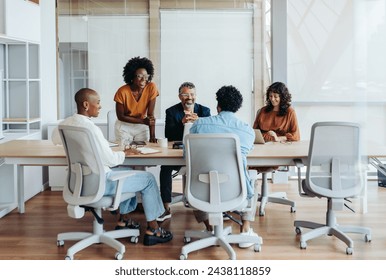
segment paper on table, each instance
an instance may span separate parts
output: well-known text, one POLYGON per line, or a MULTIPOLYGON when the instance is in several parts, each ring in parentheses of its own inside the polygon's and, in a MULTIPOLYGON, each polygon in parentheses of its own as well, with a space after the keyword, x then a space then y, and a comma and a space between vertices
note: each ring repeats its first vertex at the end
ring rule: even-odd
POLYGON ((141 154, 148 154, 161 152, 158 150, 146 147, 140 147, 136 149, 139 151, 140 151, 141 154))
POLYGON ((109 146, 111 147, 115 147, 119 145, 118 144, 113 142, 109 142, 109 146))

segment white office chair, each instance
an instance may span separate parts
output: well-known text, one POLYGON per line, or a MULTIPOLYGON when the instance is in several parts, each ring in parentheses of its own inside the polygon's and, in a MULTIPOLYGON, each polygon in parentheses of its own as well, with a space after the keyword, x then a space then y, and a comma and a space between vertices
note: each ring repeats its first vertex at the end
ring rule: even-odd
POLYGON ((93 232, 73 232, 59 233, 57 237, 57 246, 63 246, 65 240, 80 240, 67 250, 67 254, 65 259, 70 260, 74 258, 74 254, 85 248, 97 243, 104 243, 116 250, 115 259, 122 259, 125 252, 125 246, 115 238, 131 237, 130 241, 134 243, 138 243, 139 229, 123 229, 111 231, 105 231, 103 227, 102 209, 110 211, 116 210, 121 202, 135 196, 135 193, 121 193, 123 182, 127 177, 134 175, 132 171, 127 172, 122 170, 110 179, 117 182, 116 194, 112 196, 104 196, 105 188, 105 172, 104 167, 100 159, 99 151, 91 134, 87 128, 83 128, 63 125, 59 125, 59 131, 66 154, 68 165, 68 172, 66 182, 63 191, 63 198, 68 203, 67 212, 70 217, 78 219, 83 217, 86 211, 90 211, 94 214, 93 227, 93 232), (87 159, 93 157, 91 161, 87 159))
POLYGON ((297 234, 301 233, 301 227, 313 229, 306 233, 302 233, 300 239, 300 248, 304 250, 307 246, 307 241, 323 235, 330 235, 335 236, 347 244, 346 253, 351 255, 353 252, 354 243, 350 237, 344 233, 357 233, 364 234, 366 243, 371 241, 371 231, 369 228, 357 226, 344 226, 337 223, 336 217, 334 211, 343 209, 348 198, 354 197, 360 194, 363 180, 364 172, 361 162, 362 158, 360 140, 360 128, 358 124, 343 122, 319 122, 312 126, 307 168, 305 181, 300 179, 300 171, 301 165, 298 165, 299 187, 299 192, 301 196, 327 198, 326 224, 299 220, 294 222, 297 234))
POLYGON ((259 173, 263 174, 262 175, 262 180, 260 197, 259 216, 264 216, 265 214, 265 208, 267 204, 267 203, 271 202, 272 203, 281 204, 290 206, 290 212, 292 213, 296 212, 296 203, 293 201, 287 199, 287 196, 285 192, 279 192, 269 193, 268 180, 267 176, 269 172, 273 172, 276 170, 274 169, 268 169, 259 173))
MULTIPOLYGON (((231 259, 236 259, 236 253, 229 243, 244 243, 242 242, 254 243, 254 251, 261 251, 262 238, 258 236, 248 236, 237 234, 232 234, 232 230, 230 226, 223 229, 223 212, 245 209, 248 205, 246 185, 239 140, 236 135, 227 133, 228 134, 190 134, 185 137, 186 175, 185 197, 190 206, 194 208, 208 213, 209 217, 209 222, 214 228, 214 232, 190 231, 185 231, 184 242, 190 242, 190 238, 195 237, 201 238, 182 247, 180 259, 187 259, 189 253, 207 247, 218 245, 225 249, 231 259)), ((250 207, 256 207, 256 203, 257 199, 255 197, 254 202, 250 207)))
POLYGON ((107 140, 111 142, 115 142, 116 141, 115 132, 115 123, 117 119, 116 112, 115 108, 111 110, 109 110, 107 114, 107 140))

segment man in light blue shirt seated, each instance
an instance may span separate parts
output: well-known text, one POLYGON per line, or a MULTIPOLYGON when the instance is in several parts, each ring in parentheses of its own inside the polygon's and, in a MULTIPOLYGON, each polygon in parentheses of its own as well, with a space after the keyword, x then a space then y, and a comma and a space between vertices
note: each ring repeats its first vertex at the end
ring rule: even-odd
MULTIPOLYGON (((242 107, 243 98, 240 92, 234 86, 223 86, 216 93, 218 115, 198 119, 193 125, 190 130, 190 134, 199 133, 232 133, 238 135, 240 141, 242 157, 247 188, 247 197, 253 201, 256 202, 256 198, 254 195, 254 186, 252 186, 251 180, 247 168, 247 163, 246 156, 254 148, 254 140, 255 136, 254 131, 251 126, 237 118, 234 114, 242 107)), ((240 228, 241 234, 258 236, 257 235, 250 226, 250 221, 254 221, 256 210, 256 204, 257 203, 252 203, 251 212, 242 212, 242 224, 240 228)), ((212 229, 208 222, 208 214, 201 211, 195 210, 194 213, 197 221, 205 223, 207 231, 211 231, 212 229)), ((240 243, 238 247, 245 248, 250 247, 254 243, 240 243)))

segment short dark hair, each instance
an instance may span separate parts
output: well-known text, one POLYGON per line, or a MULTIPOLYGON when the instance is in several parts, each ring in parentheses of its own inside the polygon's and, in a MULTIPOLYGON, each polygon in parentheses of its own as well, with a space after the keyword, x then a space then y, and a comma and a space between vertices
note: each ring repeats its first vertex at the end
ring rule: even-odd
POLYGON ((229 86, 224 86, 219 89, 216 94, 216 98, 218 103, 218 105, 221 109, 223 111, 237 112, 241 107, 242 106, 243 98, 239 90, 230 84, 229 86))
POLYGON ((151 81, 154 74, 154 67, 152 61, 145 57, 142 57, 142 58, 138 56, 133 58, 128 61, 124 67, 123 74, 124 82, 130 86, 133 82, 134 77, 135 79, 135 74, 136 70, 142 68, 146 69, 147 72, 149 76, 148 80, 149 82, 151 81))
POLYGON ((82 104, 84 101, 88 101, 90 99, 88 99, 90 94, 96 94, 98 93, 94 90, 89 88, 83 88, 79 90, 78 90, 75 95, 74 98, 77 105, 77 106, 82 105, 82 104))
POLYGON ((186 87, 190 89, 195 89, 195 85, 191 82, 185 82, 181 84, 178 91, 180 95, 182 88, 186 87))
POLYGON ((269 86, 266 91, 266 103, 267 107, 266 107, 265 111, 268 112, 273 110, 273 106, 269 98, 269 94, 272 93, 276 93, 280 95, 280 102, 278 116, 283 116, 287 114, 288 110, 288 109, 291 105, 291 95, 287 87, 284 83, 280 82, 275 82, 269 86))

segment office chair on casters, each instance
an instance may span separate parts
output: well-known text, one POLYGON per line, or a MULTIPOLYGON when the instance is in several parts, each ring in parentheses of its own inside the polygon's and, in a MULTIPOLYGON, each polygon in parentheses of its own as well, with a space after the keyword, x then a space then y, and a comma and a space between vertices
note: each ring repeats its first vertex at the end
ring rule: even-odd
POLYGON ((360 194, 363 180, 364 173, 361 162, 360 128, 358 124, 343 122, 319 122, 312 126, 308 158, 308 162, 306 165, 306 178, 302 181, 300 175, 301 163, 298 164, 299 190, 301 196, 315 197, 327 199, 327 204, 326 223, 322 224, 314 222, 304 221, 298 220, 294 222, 297 234, 301 233, 300 240, 300 249, 306 249, 308 240, 324 235, 330 235, 335 236, 347 244, 346 253, 350 255, 353 253, 354 242, 346 233, 357 233, 364 234, 366 243, 371 241, 371 229, 365 227, 355 226, 344 226, 338 224, 334 211, 343 209, 347 200, 360 194), (313 229, 305 234, 301 232, 301 227, 313 229))
POLYGON ((74 254, 85 248, 97 243, 103 243, 117 250, 115 257, 117 259, 122 259, 125 252, 125 246, 115 238, 130 237, 131 243, 138 243, 139 229, 123 229, 111 231, 105 231, 103 225, 102 210, 115 211, 121 202, 135 196, 135 193, 121 193, 122 186, 125 179, 133 174, 133 172, 122 171, 115 174, 110 179, 117 182, 116 195, 104 196, 105 188, 105 170, 100 158, 99 152, 94 139, 87 128, 59 125, 59 131, 67 158, 68 166, 68 172, 65 185, 63 191, 63 197, 67 204, 67 212, 70 217, 78 219, 83 217, 86 211, 91 211, 94 216, 93 225, 93 232, 73 232, 59 233, 57 236, 57 246, 63 246, 65 240, 80 240, 67 250, 66 260, 73 260, 74 254), (91 161, 89 157, 93 157, 91 161))
MULTIPOLYGON (((207 212, 209 216, 209 222, 214 228, 214 232, 190 231, 185 231, 184 241, 189 242, 192 237, 200 239, 183 246, 180 255, 181 260, 187 259, 189 253, 195 251, 208 247, 218 245, 225 249, 231 259, 236 259, 236 253, 229 243, 241 243, 246 242, 254 244, 254 250, 258 253, 261 249, 262 239, 258 236, 247 236, 239 234, 232 234, 232 230, 230 226, 223 229, 223 212, 237 210, 244 210, 248 204, 243 163, 242 162, 239 139, 236 135, 227 133, 228 134, 190 134, 185 137, 186 175, 185 197, 190 206, 195 209, 207 212)), ((250 207, 256 207, 256 203, 257 199, 255 197, 254 202, 250 207)))
POLYGON ((265 214, 265 208, 267 203, 269 202, 291 206, 290 211, 292 213, 296 212, 296 205, 294 201, 288 200, 285 192, 283 192, 269 193, 268 187, 268 183, 267 174, 270 172, 274 171, 276 169, 271 168, 267 168, 267 170, 260 172, 262 175, 261 193, 259 198, 260 202, 259 212, 259 216, 264 216, 265 214))

